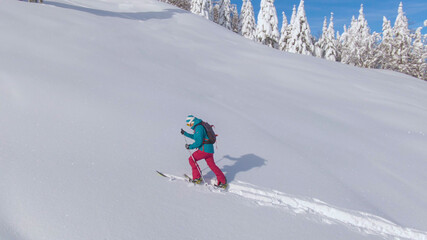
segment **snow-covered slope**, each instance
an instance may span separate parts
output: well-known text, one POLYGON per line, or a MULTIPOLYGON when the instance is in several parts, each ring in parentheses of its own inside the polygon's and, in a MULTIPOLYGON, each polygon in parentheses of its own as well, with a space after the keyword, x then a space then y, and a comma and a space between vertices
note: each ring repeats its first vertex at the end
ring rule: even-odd
MULTIPOLYGON (((167 239, 412 239, 427 239, 427 135, 427 86, 425 82, 394 72, 360 69, 311 57, 283 53, 249 41, 205 19, 154 0, 60 0, 34 4, 13 0, 2 0, 0 9, 0 239, 18 240, 167 239), (156 175, 155 169, 177 176, 190 171, 184 138, 179 134, 187 114, 194 114, 214 124, 219 137, 215 158, 230 182, 230 191, 224 194, 208 188, 189 185, 179 180, 169 181, 156 175)), ((215 178, 202 161, 201 166, 207 179, 215 178)))

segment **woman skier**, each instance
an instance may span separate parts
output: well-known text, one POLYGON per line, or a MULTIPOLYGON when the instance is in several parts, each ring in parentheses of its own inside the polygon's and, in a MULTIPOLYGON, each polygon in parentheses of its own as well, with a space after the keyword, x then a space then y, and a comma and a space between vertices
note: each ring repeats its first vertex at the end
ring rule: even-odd
POLYGON ((187 126, 191 127, 192 130, 194 130, 194 134, 190 134, 185 131, 181 128, 181 134, 196 141, 192 144, 186 144, 185 147, 190 150, 193 149, 198 149, 189 157, 189 164, 191 165, 192 171, 193 182, 199 184, 202 182, 201 176, 201 172, 199 172, 199 168, 197 162, 202 159, 205 159, 208 166, 213 171, 217 178, 217 183, 215 186, 223 188, 227 188, 227 181, 223 173, 215 163, 213 155, 214 155, 214 149, 213 144, 206 143, 208 139, 209 140, 207 132, 205 128, 202 124, 202 120, 197 118, 192 115, 188 115, 186 120, 187 126))

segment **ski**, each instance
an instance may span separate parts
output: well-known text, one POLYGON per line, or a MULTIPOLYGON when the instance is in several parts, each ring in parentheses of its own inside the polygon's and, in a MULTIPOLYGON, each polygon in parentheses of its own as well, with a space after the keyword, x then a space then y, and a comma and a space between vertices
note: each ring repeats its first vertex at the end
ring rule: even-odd
POLYGON ((190 177, 186 174, 184 174, 184 176, 188 182, 192 182, 192 178, 190 177))
POLYGON ((160 176, 168 178, 168 176, 164 174, 163 173, 156 170, 156 171, 160 176))
POLYGON ((179 177, 167 174, 161 172, 156 170, 157 174, 163 177, 167 178, 172 181, 175 180, 181 180, 186 182, 191 183, 195 185, 202 185, 207 187, 211 187, 220 191, 227 191, 228 185, 229 184, 227 184, 223 186, 217 186, 217 185, 205 182, 202 182, 198 184, 193 182, 193 180, 189 175, 185 174, 183 174, 183 177, 179 177))

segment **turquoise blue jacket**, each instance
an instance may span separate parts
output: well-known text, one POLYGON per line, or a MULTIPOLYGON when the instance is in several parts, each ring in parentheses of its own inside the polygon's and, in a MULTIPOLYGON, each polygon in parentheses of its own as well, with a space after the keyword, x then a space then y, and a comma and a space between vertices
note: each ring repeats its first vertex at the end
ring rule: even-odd
POLYGON ((189 149, 196 149, 196 148, 202 151, 209 153, 214 153, 214 148, 213 144, 205 144, 204 145, 203 140, 208 140, 208 137, 205 128, 201 125, 196 125, 202 122, 202 120, 195 117, 194 124, 191 128, 194 130, 194 134, 190 134, 186 132, 184 134, 185 136, 195 140, 195 142, 189 146, 189 149))

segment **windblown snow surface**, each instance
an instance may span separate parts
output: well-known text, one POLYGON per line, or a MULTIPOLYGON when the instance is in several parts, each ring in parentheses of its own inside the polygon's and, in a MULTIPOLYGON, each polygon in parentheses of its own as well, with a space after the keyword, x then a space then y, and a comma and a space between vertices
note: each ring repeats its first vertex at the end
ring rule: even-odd
MULTIPOLYGON (((311 57, 280 52, 245 39, 209 21, 188 12, 154 0, 58 0, 35 4, 14 0, 2 0, 0 4, 0 240, 112 240, 171 239, 291 239, 295 240, 366 239, 427 239, 427 82, 394 72, 362 69, 311 57), (180 134, 188 114, 193 114, 213 124, 219 136, 215 156, 218 166, 223 169, 230 183, 228 193, 209 187, 192 185, 183 181, 182 174, 190 172, 184 138, 180 134), (168 174, 171 179, 159 177, 155 170, 168 174)), ((200 164, 207 181, 214 181, 215 177, 203 160, 200 164)))

